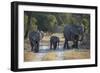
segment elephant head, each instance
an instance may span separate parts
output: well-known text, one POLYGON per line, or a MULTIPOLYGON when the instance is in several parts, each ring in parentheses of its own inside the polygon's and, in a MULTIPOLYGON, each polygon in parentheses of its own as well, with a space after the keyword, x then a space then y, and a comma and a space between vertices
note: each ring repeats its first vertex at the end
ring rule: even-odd
POLYGON ((79 41, 82 41, 84 36, 84 31, 85 33, 84 26, 82 25, 78 25, 78 28, 77 28, 79 32, 79 41))
POLYGON ((39 31, 33 31, 29 33, 29 39, 31 47, 31 51, 38 52, 39 50, 39 45, 40 41, 43 37, 43 33, 42 33, 39 31))

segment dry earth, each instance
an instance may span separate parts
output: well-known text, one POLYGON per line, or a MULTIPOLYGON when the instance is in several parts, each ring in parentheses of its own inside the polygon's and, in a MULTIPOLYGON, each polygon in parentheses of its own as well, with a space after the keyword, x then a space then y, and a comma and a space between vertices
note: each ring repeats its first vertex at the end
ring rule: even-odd
POLYGON ((25 51, 24 54, 24 60, 25 62, 36 61, 44 61, 57 60, 68 60, 81 59, 89 59, 90 57, 90 53, 89 49, 84 49, 76 50, 78 49, 74 49, 70 50, 67 50, 59 52, 61 51, 50 51, 46 53, 36 53, 28 51, 25 51))

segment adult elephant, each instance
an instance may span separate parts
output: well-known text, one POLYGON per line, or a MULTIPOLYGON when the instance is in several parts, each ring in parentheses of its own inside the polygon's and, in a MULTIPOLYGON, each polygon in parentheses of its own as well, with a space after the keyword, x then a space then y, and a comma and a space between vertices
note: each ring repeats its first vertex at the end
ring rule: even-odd
POLYGON ((39 52, 39 45, 40 41, 43 37, 43 35, 44 37, 43 32, 35 31, 33 31, 29 33, 29 39, 31 47, 31 51, 38 52, 39 52))
POLYGON ((63 32, 65 40, 64 45, 64 49, 68 48, 69 49, 70 48, 68 42, 69 41, 73 41, 73 46, 71 47, 76 48, 78 48, 78 41, 81 41, 83 38, 84 31, 84 27, 82 25, 70 24, 71 25, 66 25, 64 28, 64 32, 63 32))
POLYGON ((52 49, 56 50, 57 47, 59 47, 59 37, 55 36, 51 36, 50 41, 50 49, 52 49))

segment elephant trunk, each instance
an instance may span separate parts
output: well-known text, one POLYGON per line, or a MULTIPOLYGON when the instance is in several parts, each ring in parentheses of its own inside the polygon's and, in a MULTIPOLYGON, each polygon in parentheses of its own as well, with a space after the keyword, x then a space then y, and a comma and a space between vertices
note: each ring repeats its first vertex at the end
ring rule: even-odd
POLYGON ((42 40, 44 36, 44 35, 43 31, 40 31, 40 40, 42 40))
POLYGON ((84 37, 83 33, 82 35, 79 35, 79 41, 82 41, 84 37))

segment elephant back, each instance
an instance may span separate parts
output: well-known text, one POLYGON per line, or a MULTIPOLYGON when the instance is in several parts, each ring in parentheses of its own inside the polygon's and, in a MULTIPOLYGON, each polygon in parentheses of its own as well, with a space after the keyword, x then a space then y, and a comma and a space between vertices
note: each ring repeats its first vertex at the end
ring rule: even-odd
POLYGON ((29 35, 29 39, 35 41, 40 41, 40 33, 36 31, 32 31, 34 32, 30 32, 29 35))
POLYGON ((83 27, 81 25, 71 24, 70 25, 66 25, 64 28, 64 33, 63 31, 65 39, 69 40, 70 41, 75 39, 75 37, 81 35, 83 32, 83 27))

